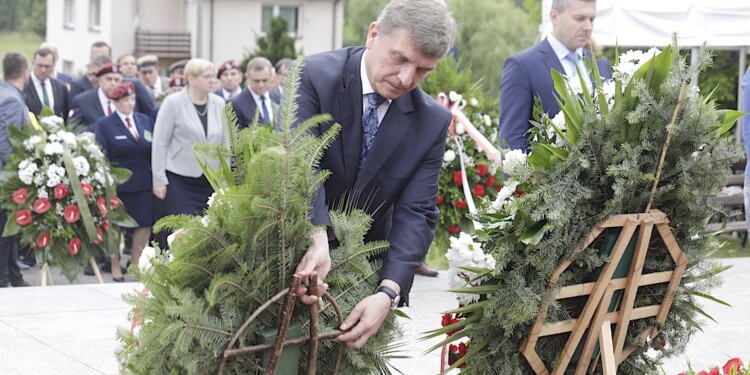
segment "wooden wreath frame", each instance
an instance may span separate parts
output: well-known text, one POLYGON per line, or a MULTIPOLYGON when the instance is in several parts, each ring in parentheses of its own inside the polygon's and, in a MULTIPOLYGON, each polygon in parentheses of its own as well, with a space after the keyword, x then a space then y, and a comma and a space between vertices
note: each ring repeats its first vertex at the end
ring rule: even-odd
MULTIPOLYGON (((286 340, 287 333, 291 319, 296 297, 296 290, 300 287, 301 279, 296 273, 289 288, 280 292, 255 310, 232 337, 221 359, 218 370, 218 375, 222 375, 227 361, 231 357, 273 349, 273 353, 266 369, 266 374, 274 375, 284 347, 309 344, 307 375, 315 375, 317 370, 318 341, 334 339, 345 332, 337 330, 324 334, 319 334, 319 324, 320 300, 310 305, 310 336, 286 340), (286 303, 282 312, 280 326, 274 343, 270 343, 241 348, 234 348, 237 341, 255 319, 265 310, 286 295, 287 297, 286 303)), ((335 310, 339 323, 343 323, 343 315, 334 298, 327 291, 324 296, 335 310)), ((318 291, 318 279, 317 272, 313 272, 310 277, 310 286, 308 290, 308 295, 315 295, 318 291)), ((339 342, 337 350, 333 374, 337 374, 343 353, 343 347, 339 342)))
POLYGON ((611 260, 603 266, 597 281, 563 287, 555 291, 560 276, 573 263, 569 258, 555 270, 547 288, 555 300, 589 296, 578 319, 555 322, 545 322, 550 304, 543 304, 536 320, 520 349, 537 375, 563 374, 572 360, 575 351, 583 339, 587 329, 590 333, 586 338, 575 371, 576 375, 592 373, 598 361, 592 359, 598 338, 600 345, 603 371, 604 375, 616 375, 617 368, 636 348, 624 346, 630 321, 644 318, 655 317, 658 324, 651 325, 640 334, 639 341, 656 337, 659 332, 658 326, 665 322, 677 288, 687 265, 686 255, 680 249, 669 227, 667 215, 657 210, 652 210, 648 213, 615 215, 596 225, 591 231, 584 245, 575 251, 574 255, 584 250, 608 228, 622 228, 611 254, 611 260), (646 274, 642 274, 643 266, 654 226, 662 239, 675 265, 675 270, 646 274), (550 372, 536 351, 538 338, 570 332, 567 342, 556 362, 554 369, 550 372), (661 304, 633 308, 638 286, 668 283, 667 291, 661 304), (639 227, 638 236, 634 254, 627 277, 616 279, 611 278, 633 235, 639 227), (613 293, 620 289, 624 289, 620 311, 608 312, 613 293), (611 322, 617 325, 613 336, 610 326, 611 322))

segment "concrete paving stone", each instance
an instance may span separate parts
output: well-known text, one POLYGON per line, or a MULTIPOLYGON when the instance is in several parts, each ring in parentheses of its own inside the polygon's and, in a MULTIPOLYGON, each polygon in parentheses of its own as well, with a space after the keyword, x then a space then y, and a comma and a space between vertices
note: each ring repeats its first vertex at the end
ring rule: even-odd
POLYGON ((48 344, 35 339, 0 321, 0 353, 3 353, 0 362, 0 374, 7 375, 27 375, 31 374, 40 375, 99 375, 103 373, 61 352, 48 344))
POLYGON ((36 314, 45 314, 72 311, 89 311, 112 307, 114 302, 126 307, 119 296, 109 296, 83 285, 70 285, 66 287, 42 287, 8 288, 0 289, 0 316, 6 316, 36 314))

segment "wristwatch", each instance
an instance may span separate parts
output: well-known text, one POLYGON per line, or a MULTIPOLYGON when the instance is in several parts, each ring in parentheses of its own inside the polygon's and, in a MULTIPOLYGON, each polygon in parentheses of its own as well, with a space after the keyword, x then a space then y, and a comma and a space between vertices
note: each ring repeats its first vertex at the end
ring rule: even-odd
POLYGON ((380 286, 376 289, 376 293, 383 293, 387 295, 391 300, 391 310, 394 310, 398 305, 400 301, 400 296, 396 291, 391 288, 387 286, 380 286))

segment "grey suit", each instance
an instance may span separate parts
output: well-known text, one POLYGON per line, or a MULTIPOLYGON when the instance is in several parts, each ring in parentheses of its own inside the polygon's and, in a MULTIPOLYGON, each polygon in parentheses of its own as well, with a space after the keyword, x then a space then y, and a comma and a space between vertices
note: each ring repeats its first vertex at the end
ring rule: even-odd
MULTIPOLYGON (((23 93, 10 83, 6 82, 0 82, 0 168, 1 170, 5 159, 12 151, 12 147, 9 142, 7 134, 7 130, 8 126, 14 126, 19 127, 29 122, 28 109, 25 104, 23 93)), ((23 277, 17 264, 18 255, 17 250, 17 236, 12 236, 8 237, 0 237, 0 287, 6 287, 9 282, 15 286, 23 281, 23 277)), ((7 217, 5 211, 0 210, 0 230, 5 227, 7 217)))
MULTIPOLYGON (((167 96, 161 105, 155 122, 152 146, 152 161, 153 187, 164 186, 169 184, 166 173, 167 171, 187 177, 202 177, 202 171, 193 153, 193 146, 198 143, 221 144, 229 146, 228 138, 225 134, 221 115, 225 103, 223 99, 218 96, 209 94, 207 103, 208 129, 206 133, 186 89, 181 92, 167 96)), ((220 164, 218 159, 210 162, 212 168, 218 168, 220 164)))

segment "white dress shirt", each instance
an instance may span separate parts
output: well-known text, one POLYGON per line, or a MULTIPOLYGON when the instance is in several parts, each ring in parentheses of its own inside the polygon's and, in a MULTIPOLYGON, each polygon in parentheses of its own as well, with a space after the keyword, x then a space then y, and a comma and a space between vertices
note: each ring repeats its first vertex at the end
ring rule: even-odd
MULTIPOLYGON (((45 106, 44 97, 42 91, 41 80, 38 79, 32 71, 30 75, 36 91, 38 95, 40 103, 45 106)), ((43 81, 45 85, 45 90, 47 93, 49 105, 50 109, 54 109, 54 96, 49 77, 43 81)))

